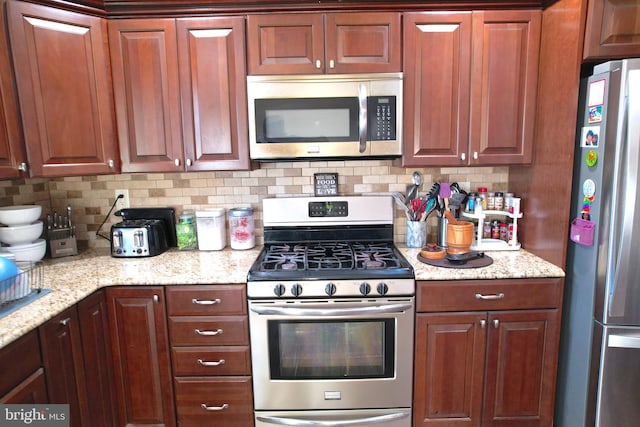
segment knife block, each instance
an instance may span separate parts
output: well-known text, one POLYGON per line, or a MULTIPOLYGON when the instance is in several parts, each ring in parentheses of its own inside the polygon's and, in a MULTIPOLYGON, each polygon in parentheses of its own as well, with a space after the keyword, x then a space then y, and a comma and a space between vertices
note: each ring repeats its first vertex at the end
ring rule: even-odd
POLYGON ((72 235, 72 228, 60 228, 58 229, 47 230, 47 239, 51 258, 55 258, 67 256, 77 255, 77 243, 75 235, 72 235))

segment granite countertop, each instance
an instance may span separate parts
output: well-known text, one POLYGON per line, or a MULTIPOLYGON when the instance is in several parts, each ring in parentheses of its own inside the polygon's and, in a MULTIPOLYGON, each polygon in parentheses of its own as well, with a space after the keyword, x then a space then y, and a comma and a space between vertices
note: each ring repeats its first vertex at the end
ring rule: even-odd
MULTIPOLYGON (((228 249, 208 252, 171 250, 155 257, 134 259, 112 258, 107 250, 90 250, 76 256, 44 261, 43 287, 52 291, 26 306, 0 319, 0 349, 99 289, 104 287, 118 285, 177 285, 246 283, 247 273, 262 248, 258 247, 248 250, 240 251, 228 249)), ((486 253, 494 260, 489 267, 462 269, 443 268, 424 264, 416 259, 420 249, 400 247, 400 251, 414 265, 416 280, 508 279, 513 278, 565 277, 562 269, 524 250, 486 253)))

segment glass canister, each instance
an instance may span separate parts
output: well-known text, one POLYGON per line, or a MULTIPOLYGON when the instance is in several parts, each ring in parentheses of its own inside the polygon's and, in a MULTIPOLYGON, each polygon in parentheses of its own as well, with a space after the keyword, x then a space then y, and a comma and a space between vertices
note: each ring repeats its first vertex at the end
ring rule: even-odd
POLYGON ((180 215, 178 224, 176 224, 177 245, 179 250, 193 250, 197 248, 197 239, 195 219, 195 215, 193 210, 184 210, 180 215))
POLYGON ((198 250, 222 250, 226 245, 226 239, 225 208, 209 208, 195 212, 197 229, 198 245, 198 250))
POLYGON ((232 249, 252 249, 255 245, 254 222, 253 213, 253 209, 250 207, 243 207, 239 208, 233 208, 229 210, 229 222, 230 244, 232 249))

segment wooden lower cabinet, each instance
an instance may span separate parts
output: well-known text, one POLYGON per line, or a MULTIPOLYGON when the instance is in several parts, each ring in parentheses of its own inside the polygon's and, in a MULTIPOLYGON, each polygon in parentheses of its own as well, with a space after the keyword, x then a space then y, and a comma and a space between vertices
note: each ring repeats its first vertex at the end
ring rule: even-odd
POLYGON ((33 330, 1 350, 0 355, 0 364, 2 371, 0 378, 0 404, 40 404, 47 403, 48 399, 41 356, 37 330, 33 330))
POLYGON ((552 425, 560 318, 560 309, 552 305, 561 304, 562 281, 558 279, 546 279, 509 285, 508 281, 483 281, 433 282, 433 287, 427 282, 419 283, 416 334, 413 426, 464 427, 547 427, 552 425), (470 292, 474 300, 469 311, 424 312, 424 306, 439 307, 439 297, 443 298, 441 307, 449 307, 457 294, 462 302, 470 292), (555 301, 551 298, 537 298, 551 302, 537 309, 519 309, 518 304, 527 305, 531 303, 523 300, 527 293, 557 295, 555 301), (476 311, 484 302, 488 311, 476 311), (446 293, 439 293, 447 282, 449 286, 446 293), (428 294, 431 301, 421 304, 428 294))
POLYGON ((199 286, 171 286, 166 288, 173 369, 177 418, 179 427, 209 425, 219 427, 249 427, 254 425, 253 414, 253 400, 245 285, 203 285, 199 286))
POLYGON ((82 427, 90 425, 85 378, 84 362, 77 307, 73 306, 56 316, 39 327, 44 367, 46 375, 48 398, 48 403, 59 404, 69 404, 70 422, 71 427, 82 427))
POLYGON ((175 426, 175 416, 164 292, 162 287, 145 286, 143 287, 122 287, 108 288, 106 292, 109 316, 118 411, 116 426, 175 426))

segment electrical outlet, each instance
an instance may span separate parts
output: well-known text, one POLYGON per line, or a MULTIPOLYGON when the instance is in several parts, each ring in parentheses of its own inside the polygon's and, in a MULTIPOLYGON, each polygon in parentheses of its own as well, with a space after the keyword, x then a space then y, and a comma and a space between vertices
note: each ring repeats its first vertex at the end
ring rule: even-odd
POLYGON ((129 191, 125 189, 116 189, 115 191, 115 195, 116 199, 119 195, 123 195, 124 197, 118 200, 117 205, 116 203, 116 208, 119 209, 129 208, 130 206, 129 191))

